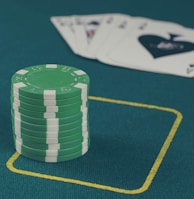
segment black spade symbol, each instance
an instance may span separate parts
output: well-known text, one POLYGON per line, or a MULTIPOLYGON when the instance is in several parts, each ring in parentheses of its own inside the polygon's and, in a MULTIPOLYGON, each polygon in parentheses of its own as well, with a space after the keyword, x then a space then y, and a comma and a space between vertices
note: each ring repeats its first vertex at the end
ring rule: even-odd
POLYGON ((194 68, 194 64, 192 64, 188 65, 192 68, 194 68))
POLYGON ((99 22, 98 21, 92 21, 87 24, 89 25, 97 25, 95 26, 99 25, 99 22))
POLYGON ((139 42, 149 51, 154 58, 158 58, 160 57, 172 55, 192 51, 194 50, 194 43, 189 42, 185 41, 174 41, 174 38, 179 36, 180 35, 168 34, 170 35, 170 39, 168 39, 155 35, 143 35, 138 38, 139 42))

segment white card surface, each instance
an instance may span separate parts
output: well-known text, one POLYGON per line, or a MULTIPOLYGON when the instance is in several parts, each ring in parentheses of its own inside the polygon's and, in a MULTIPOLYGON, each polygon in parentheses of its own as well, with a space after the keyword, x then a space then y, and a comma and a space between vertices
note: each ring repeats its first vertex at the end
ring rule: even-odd
POLYGON ((101 15, 91 15, 77 16, 73 16, 72 18, 74 30, 75 38, 77 46, 77 51, 79 55, 89 58, 95 58, 95 57, 88 53, 87 50, 88 46, 91 42, 96 33, 96 32, 100 25, 104 16, 103 14, 101 15))
POLYGON ((100 48, 106 40, 110 34, 114 31, 114 29, 118 24, 119 23, 124 19, 122 18, 127 16, 126 15, 120 14, 107 14, 103 19, 102 24, 101 22, 100 26, 96 32, 95 36, 94 37, 90 43, 90 44, 87 49, 88 53, 96 57, 96 54, 100 48))
POLYGON ((114 29, 108 36, 105 42, 99 48, 97 52, 96 53, 96 57, 99 61, 112 65, 118 65, 117 61, 115 60, 110 59, 109 55, 108 57, 109 52, 116 48, 120 43, 120 42, 129 36, 131 32, 136 30, 138 28, 143 26, 149 19, 138 17, 123 16, 121 20, 114 29))
POLYGON ((142 17, 137 17, 116 13, 108 13, 106 14, 83 15, 63 16, 55 16, 50 19, 53 24, 70 47, 75 54, 92 59, 96 59, 104 63, 111 65, 133 69, 159 73, 176 75, 186 77, 194 77, 194 29, 187 28, 175 23, 168 22, 150 19, 142 17))
POLYGON ((192 67, 194 60, 194 31, 190 29, 187 29, 177 24, 170 23, 158 21, 153 21, 146 24, 146 26, 131 33, 128 38, 121 42, 119 46, 111 52, 109 53, 109 57, 113 60, 117 61, 121 66, 126 67, 148 71, 155 72, 165 73, 183 76, 188 77, 194 77, 194 72, 188 69, 192 67))

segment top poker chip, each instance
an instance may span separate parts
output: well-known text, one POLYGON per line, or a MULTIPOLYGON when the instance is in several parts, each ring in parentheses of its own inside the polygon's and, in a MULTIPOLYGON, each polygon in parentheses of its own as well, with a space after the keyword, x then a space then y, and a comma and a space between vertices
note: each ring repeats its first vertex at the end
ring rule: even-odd
POLYGON ((18 94, 26 97, 30 97, 36 99, 47 99, 51 100, 62 99, 68 98, 80 95, 83 91, 87 92, 88 90, 90 80, 88 75, 82 70, 72 67, 64 65, 50 64, 44 65, 38 65, 25 68, 18 71, 12 76, 12 90, 13 94, 18 94))

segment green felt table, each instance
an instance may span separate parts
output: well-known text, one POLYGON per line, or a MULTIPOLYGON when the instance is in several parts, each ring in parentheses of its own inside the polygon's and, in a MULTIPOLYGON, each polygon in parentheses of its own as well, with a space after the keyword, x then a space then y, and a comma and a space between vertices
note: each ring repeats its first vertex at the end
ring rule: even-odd
POLYGON ((139 199, 188 199, 194 196, 194 112, 194 79, 134 70, 106 65, 95 60, 90 60, 74 54, 58 33, 49 20, 50 16, 57 16, 79 14, 118 13, 124 13, 129 15, 147 17, 155 19, 176 22, 189 27, 194 28, 193 20, 194 16, 193 11, 194 4, 192 0, 178 1, 160 1, 148 0, 144 1, 134 0, 80 1, 72 0, 40 1, 8 0, 1 2, 0 9, 0 90, 1 94, 0 125, 0 198, 15 199, 30 198, 63 198, 122 199, 128 198, 139 199), (18 155, 15 151, 13 141, 10 112, 10 78, 18 70, 24 67, 43 63, 55 63, 64 64, 80 68, 88 73, 91 79, 91 83, 89 100, 90 106, 89 110, 90 120, 91 146, 87 154, 80 158, 71 161, 54 164, 33 161, 18 155))

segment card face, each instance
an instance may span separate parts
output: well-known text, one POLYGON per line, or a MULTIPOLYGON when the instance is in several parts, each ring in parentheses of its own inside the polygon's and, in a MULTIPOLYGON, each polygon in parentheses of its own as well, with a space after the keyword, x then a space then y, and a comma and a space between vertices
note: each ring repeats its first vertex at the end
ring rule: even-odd
POLYGON ((106 15, 101 14, 99 15, 91 15, 77 16, 73 16, 72 18, 74 30, 75 38, 77 46, 77 50, 79 55, 89 58, 95 58, 94 56, 90 55, 87 51, 88 46, 92 40, 95 34, 101 23, 103 18, 106 15))
POLYGON ((117 25, 121 21, 123 20, 123 17, 127 17, 126 15, 120 14, 109 14, 104 17, 102 22, 99 27, 94 37, 90 43, 87 49, 88 53, 94 56, 95 58, 97 51, 98 53, 99 48, 101 47, 108 37, 112 32, 117 25))
POLYGON ((62 37, 67 43, 72 50, 73 52, 77 54, 77 48, 74 34, 74 30, 72 21, 72 17, 70 16, 54 16, 50 18, 50 20, 55 27, 58 31, 62 37))
POLYGON ((136 30, 137 28, 141 27, 150 20, 145 18, 137 17, 123 16, 120 21, 115 27, 113 31, 111 31, 111 32, 106 39, 106 42, 103 43, 102 46, 101 45, 96 53, 96 57, 99 61, 112 65, 118 65, 117 61, 115 60, 110 59, 110 58, 108 55, 108 53, 116 48, 120 43, 123 40, 130 35, 131 32, 136 30))
POLYGON ((188 77, 193 77, 194 75, 193 65, 194 61, 194 31, 190 29, 187 29, 177 24, 158 21, 153 21, 147 23, 143 26, 130 34, 124 41, 122 41, 118 47, 110 52, 108 56, 113 60, 117 61, 121 66, 129 68, 133 68, 141 70, 156 72, 172 74, 177 75, 188 77))
POLYGON ((114 30, 109 33, 107 39, 106 37, 106 42, 103 42, 102 45, 100 45, 98 49, 95 53, 96 58, 100 61, 105 63, 114 65, 115 61, 114 63, 107 55, 107 53, 115 47, 116 47, 117 43, 125 36, 126 32, 128 32, 129 27, 133 26, 133 21, 131 17, 127 16, 124 19, 124 16, 122 21, 115 26, 114 30))

